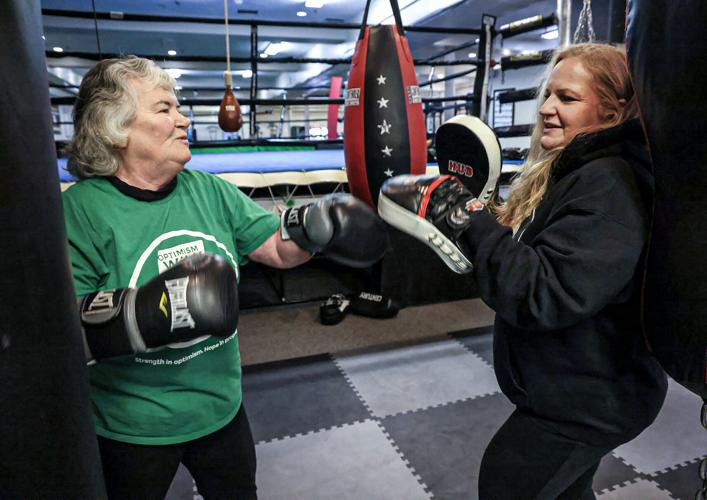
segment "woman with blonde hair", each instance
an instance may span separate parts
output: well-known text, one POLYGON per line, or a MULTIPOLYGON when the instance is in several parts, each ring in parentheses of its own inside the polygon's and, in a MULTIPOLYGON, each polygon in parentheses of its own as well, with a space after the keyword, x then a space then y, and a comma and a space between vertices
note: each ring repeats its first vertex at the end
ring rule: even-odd
MULTIPOLYGON (((637 117, 637 111, 624 51, 609 45, 586 43, 571 46, 556 53, 547 67, 552 71, 561 61, 573 58, 581 63, 587 73, 591 74, 592 100, 583 104, 578 119, 587 116, 588 121, 572 121, 560 127, 551 120, 546 120, 548 113, 555 110, 546 99, 550 96, 549 74, 539 93, 539 110, 532 135, 530 147, 521 174, 514 180, 508 201, 492 207, 503 223, 517 230, 521 222, 528 217, 544 195, 552 167, 566 146, 574 136, 613 127, 637 117), (593 115, 591 111, 598 112, 598 105, 602 110, 602 115, 593 115), (547 131, 547 123, 554 130, 547 131)), ((573 113, 577 100, 569 88, 555 97, 568 105, 559 107, 573 113)))
MULTIPOLYGON (((537 120, 527 161, 511 187, 507 201, 487 211, 454 177, 390 180, 383 188, 403 209, 410 204, 403 198, 418 199, 423 192, 427 205, 423 213, 437 232, 447 238, 449 252, 472 263, 481 298, 496 312, 494 331, 494 367, 500 387, 516 408, 495 434, 484 453, 479 474, 479 499, 593 499, 592 480, 602 456, 641 433, 655 418, 664 401, 667 385, 665 374, 647 350, 641 330, 640 299, 644 254, 648 237, 652 198, 652 169, 636 109, 624 51, 604 44, 581 44, 559 50, 549 65, 549 74, 540 91, 537 120)), ((408 219, 420 218, 411 211, 408 219)))
POLYGON ((482 459, 479 481, 480 499, 578 499, 594 498, 591 482, 603 455, 640 434, 654 419, 663 403, 667 386, 665 374, 646 349, 641 330, 639 306, 643 257, 648 235, 652 190, 651 170, 623 49, 601 44, 580 44, 558 51, 549 65, 550 73, 540 91, 538 113, 529 153, 521 174, 513 181, 507 201, 492 208, 498 220, 474 220, 466 231, 464 241, 473 257, 482 297, 497 313, 494 334, 494 367, 502 389, 517 408, 491 440, 482 459))

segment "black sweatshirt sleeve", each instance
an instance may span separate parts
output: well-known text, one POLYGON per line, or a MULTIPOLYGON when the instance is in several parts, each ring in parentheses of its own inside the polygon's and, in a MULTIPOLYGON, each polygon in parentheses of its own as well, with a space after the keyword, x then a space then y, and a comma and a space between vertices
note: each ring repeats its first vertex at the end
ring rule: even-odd
POLYGON ((592 316, 613 301, 632 279, 647 236, 646 214, 628 165, 622 162, 623 168, 584 167, 565 192, 554 203, 553 209, 543 228, 527 243, 514 240, 510 229, 501 225, 488 213, 479 213, 463 236, 472 251, 476 277, 482 298, 502 319, 518 328, 549 330, 566 327, 592 316))

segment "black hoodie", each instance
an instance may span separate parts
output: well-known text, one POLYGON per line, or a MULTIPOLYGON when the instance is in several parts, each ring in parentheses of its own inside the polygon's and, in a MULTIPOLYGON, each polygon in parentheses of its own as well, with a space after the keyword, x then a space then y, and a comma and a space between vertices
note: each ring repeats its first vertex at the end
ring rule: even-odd
POLYGON ((666 377, 656 360, 647 352, 641 329, 639 305, 643 257, 648 235, 652 185, 650 163, 638 119, 594 134, 578 137, 567 146, 553 167, 546 194, 531 216, 524 221, 515 235, 486 212, 477 215, 463 236, 470 249, 482 299, 496 312, 494 339, 494 367, 501 388, 513 403, 581 440, 601 442, 608 437, 634 437, 653 421, 663 403, 667 387, 666 377))

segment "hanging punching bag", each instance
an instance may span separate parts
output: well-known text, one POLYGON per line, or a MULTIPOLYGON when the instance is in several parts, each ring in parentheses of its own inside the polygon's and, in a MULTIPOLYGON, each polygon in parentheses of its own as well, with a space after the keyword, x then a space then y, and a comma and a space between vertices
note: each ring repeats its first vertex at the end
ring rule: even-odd
POLYGON ((360 35, 356 45, 347 85, 344 119, 344 145, 347 176, 351 193, 375 209, 381 184, 388 178, 402 174, 424 174, 426 167, 426 134, 420 93, 410 49, 404 33, 397 1, 390 0, 396 24, 370 27, 365 25, 371 0, 367 0, 360 35))
POLYGON ((668 374, 681 384, 702 397, 707 398, 706 364, 707 348, 707 230, 707 84, 707 40, 703 31, 707 21, 707 2, 684 0, 630 0, 628 6, 627 31, 627 49, 630 69, 653 162, 655 181, 654 209, 644 288, 643 313, 645 330, 650 347, 668 374))
POLYGON ((224 0, 225 43, 226 49, 226 70, 224 73, 225 93, 220 105, 218 116, 219 127, 226 132, 236 132, 241 129, 243 122, 240 106, 233 92, 233 88, 230 64, 230 41, 229 26, 228 1, 224 0))
POLYGON ((0 498, 73 498, 100 499, 106 497, 90 402, 88 378, 79 317, 70 270, 49 102, 47 67, 42 38, 41 6, 39 0, 5 0, 0 11, 0 60, 12 65, 12 71, 0 71, 0 107, 3 111, 3 124, 0 131, 0 306, 0 498))
POLYGON ((218 122, 221 129, 227 132, 237 132, 242 126, 243 121, 240 106, 232 90, 232 80, 230 72, 224 73, 226 88, 224 96, 221 102, 218 117, 218 122))

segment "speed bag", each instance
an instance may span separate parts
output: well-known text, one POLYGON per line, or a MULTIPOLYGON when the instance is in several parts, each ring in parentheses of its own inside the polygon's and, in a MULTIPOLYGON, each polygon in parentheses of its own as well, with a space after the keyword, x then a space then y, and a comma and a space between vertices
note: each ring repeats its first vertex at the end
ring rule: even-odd
POLYGON ((707 2, 676 0, 631 0, 628 5, 627 30, 627 50, 630 70, 653 163, 655 183, 654 206, 643 293, 643 316, 644 328, 649 346, 668 374, 678 382, 703 398, 707 398, 707 256, 707 133, 707 39, 704 35, 704 23, 707 18, 707 2))
POLYGON ((427 156, 425 124, 420 93, 416 78, 413 61, 406 37, 400 35, 395 25, 364 27, 363 35, 357 42, 348 79, 345 103, 344 122, 344 148, 347 177, 351 193, 375 209, 380 188, 385 180, 396 175, 425 173, 427 156))

